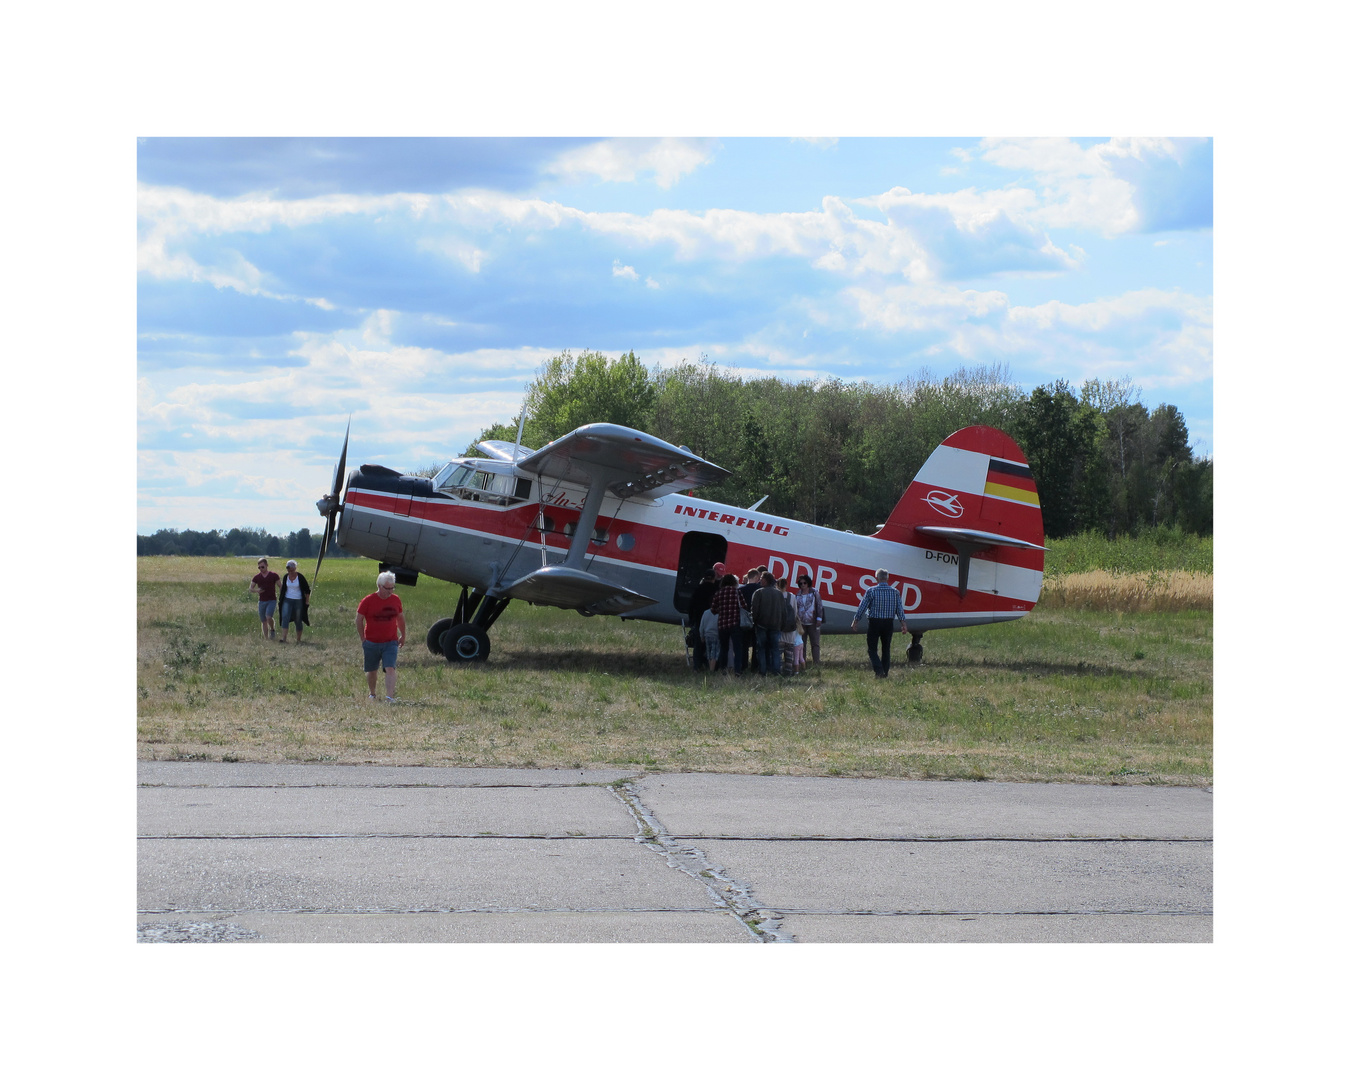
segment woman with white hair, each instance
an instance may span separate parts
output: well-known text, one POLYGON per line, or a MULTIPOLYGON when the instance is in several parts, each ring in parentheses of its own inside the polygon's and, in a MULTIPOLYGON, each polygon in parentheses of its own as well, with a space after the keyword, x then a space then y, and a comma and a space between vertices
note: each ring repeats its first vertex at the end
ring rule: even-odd
POLYGON ((387 571, 379 574, 376 579, 377 591, 366 596, 358 605, 355 623, 363 647, 365 671, 369 689, 369 700, 376 700, 377 671, 382 667, 385 675, 386 702, 392 704, 394 700, 398 648, 406 641, 406 627, 401 600, 394 594, 395 574, 387 571))
POLYGON ((290 624, 294 622, 297 645, 301 644, 303 625, 309 624, 308 609, 311 589, 307 580, 299 571, 295 560, 289 560, 286 564, 286 575, 281 578, 277 586, 281 611, 281 642, 286 643, 290 624))

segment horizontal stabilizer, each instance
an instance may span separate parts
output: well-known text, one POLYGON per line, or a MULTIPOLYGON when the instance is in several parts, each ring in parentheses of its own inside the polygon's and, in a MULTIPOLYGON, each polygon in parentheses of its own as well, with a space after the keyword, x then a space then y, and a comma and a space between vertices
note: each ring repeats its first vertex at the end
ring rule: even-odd
POLYGON ((559 565, 540 568, 513 582, 500 592, 502 596, 555 607, 580 610, 589 614, 615 615, 654 604, 656 600, 582 570, 559 565))
POLYGON ((1014 537, 977 530, 938 526, 919 525, 914 528, 916 533, 933 536, 954 543, 958 542, 966 544, 993 546, 1003 546, 1047 551, 1045 546, 1014 537))
POLYGON ((597 423, 583 426, 517 461, 517 466, 523 471, 588 487, 596 477, 602 478, 608 492, 618 498, 655 498, 668 493, 716 483, 730 475, 729 471, 701 458, 685 447, 677 447, 646 433, 620 425, 597 423))

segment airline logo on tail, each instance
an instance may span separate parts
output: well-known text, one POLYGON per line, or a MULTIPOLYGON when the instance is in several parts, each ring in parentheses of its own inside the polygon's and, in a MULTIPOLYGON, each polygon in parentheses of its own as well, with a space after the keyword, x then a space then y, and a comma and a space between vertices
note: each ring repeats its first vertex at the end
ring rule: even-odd
POLYGON ((962 516, 964 509, 957 495, 938 490, 931 490, 923 501, 936 511, 950 518, 958 518, 962 516))

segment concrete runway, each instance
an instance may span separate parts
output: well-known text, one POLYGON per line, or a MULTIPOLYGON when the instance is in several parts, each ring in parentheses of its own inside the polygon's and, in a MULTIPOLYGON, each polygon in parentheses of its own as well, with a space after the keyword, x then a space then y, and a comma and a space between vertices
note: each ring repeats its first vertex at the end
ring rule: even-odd
POLYGON ((597 771, 139 762, 137 940, 152 942, 1064 942, 1210 942, 1213 934, 1212 789, 917 781, 597 771))

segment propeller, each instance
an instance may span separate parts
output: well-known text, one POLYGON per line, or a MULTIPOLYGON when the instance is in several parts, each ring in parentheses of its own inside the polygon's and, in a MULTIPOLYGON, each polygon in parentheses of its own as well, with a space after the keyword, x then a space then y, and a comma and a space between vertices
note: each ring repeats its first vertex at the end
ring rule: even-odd
POLYGON ((336 520, 341 508, 341 489, 345 476, 345 468, 350 430, 350 416, 339 460, 335 468, 330 492, 315 503, 321 515, 327 520, 314 574, 314 582, 316 582, 323 559, 335 532, 336 520))

